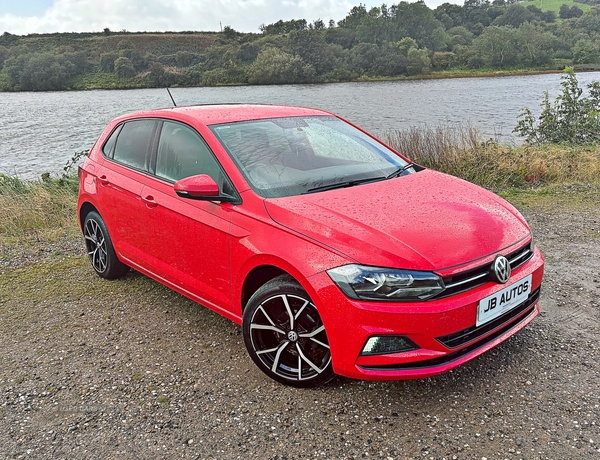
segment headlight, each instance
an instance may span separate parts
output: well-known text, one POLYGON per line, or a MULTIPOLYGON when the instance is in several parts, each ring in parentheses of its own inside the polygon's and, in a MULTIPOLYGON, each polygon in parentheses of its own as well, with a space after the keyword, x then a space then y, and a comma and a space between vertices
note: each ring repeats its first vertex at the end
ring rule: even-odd
POLYGON ((349 297, 354 299, 371 300, 406 301, 416 301, 428 299, 442 292, 445 288, 443 281, 438 275, 430 272, 413 271, 397 269, 372 267, 352 264, 327 270, 328 274, 340 289, 349 297))

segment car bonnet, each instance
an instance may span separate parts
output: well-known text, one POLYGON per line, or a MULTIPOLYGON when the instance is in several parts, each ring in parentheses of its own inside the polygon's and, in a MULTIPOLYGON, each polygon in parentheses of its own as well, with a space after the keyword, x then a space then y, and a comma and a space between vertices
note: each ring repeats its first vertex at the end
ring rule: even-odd
POLYGON ((438 270, 467 263, 502 250, 527 237, 531 233, 527 223, 515 208, 504 200, 488 191, 460 179, 430 170, 425 170, 414 174, 374 183, 317 193, 265 200, 266 211, 275 222, 333 249, 362 264, 422 270, 438 270))

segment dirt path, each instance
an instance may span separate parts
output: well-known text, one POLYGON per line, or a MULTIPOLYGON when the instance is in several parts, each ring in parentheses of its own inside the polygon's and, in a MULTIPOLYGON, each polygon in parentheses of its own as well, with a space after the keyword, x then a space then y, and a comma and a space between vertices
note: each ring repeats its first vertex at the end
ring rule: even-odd
POLYGON ((52 244, 0 247, 0 458, 136 459, 155 458, 250 458, 269 459, 340 458, 561 459, 600 458, 600 205, 589 199, 568 212, 548 199, 542 205, 516 200, 546 257, 547 266, 542 295, 542 315, 519 334, 487 354, 450 373, 426 380, 383 383, 362 382, 341 378, 318 390, 295 390, 269 381, 246 356, 239 327, 134 272, 121 281, 106 282, 94 275, 76 237, 66 237, 52 244))

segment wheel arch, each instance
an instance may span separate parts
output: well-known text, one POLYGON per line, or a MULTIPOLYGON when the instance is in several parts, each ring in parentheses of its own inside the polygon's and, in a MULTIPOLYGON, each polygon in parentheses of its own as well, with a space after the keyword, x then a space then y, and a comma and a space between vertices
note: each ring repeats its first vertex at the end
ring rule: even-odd
POLYGON ((100 214, 95 206, 93 205, 89 202, 83 202, 80 207, 79 210, 79 222, 80 228, 83 228, 83 225, 85 221, 86 216, 91 212, 94 211, 100 214))
POLYGON ((287 271, 277 266, 269 264, 266 264, 257 266, 250 270, 250 271, 245 278, 242 286, 241 295, 241 311, 243 312, 250 298, 259 288, 272 279, 282 275, 288 275, 295 279, 297 279, 287 271))

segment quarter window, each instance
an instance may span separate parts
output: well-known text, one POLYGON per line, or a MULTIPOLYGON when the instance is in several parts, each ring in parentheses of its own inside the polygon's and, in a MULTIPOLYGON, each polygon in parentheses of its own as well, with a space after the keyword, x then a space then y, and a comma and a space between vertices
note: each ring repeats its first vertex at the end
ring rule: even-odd
POLYGON ((105 156, 110 158, 112 153, 113 148, 115 144, 119 134, 122 127, 122 125, 119 125, 113 132, 109 138, 104 145, 102 151, 104 155, 105 156))

